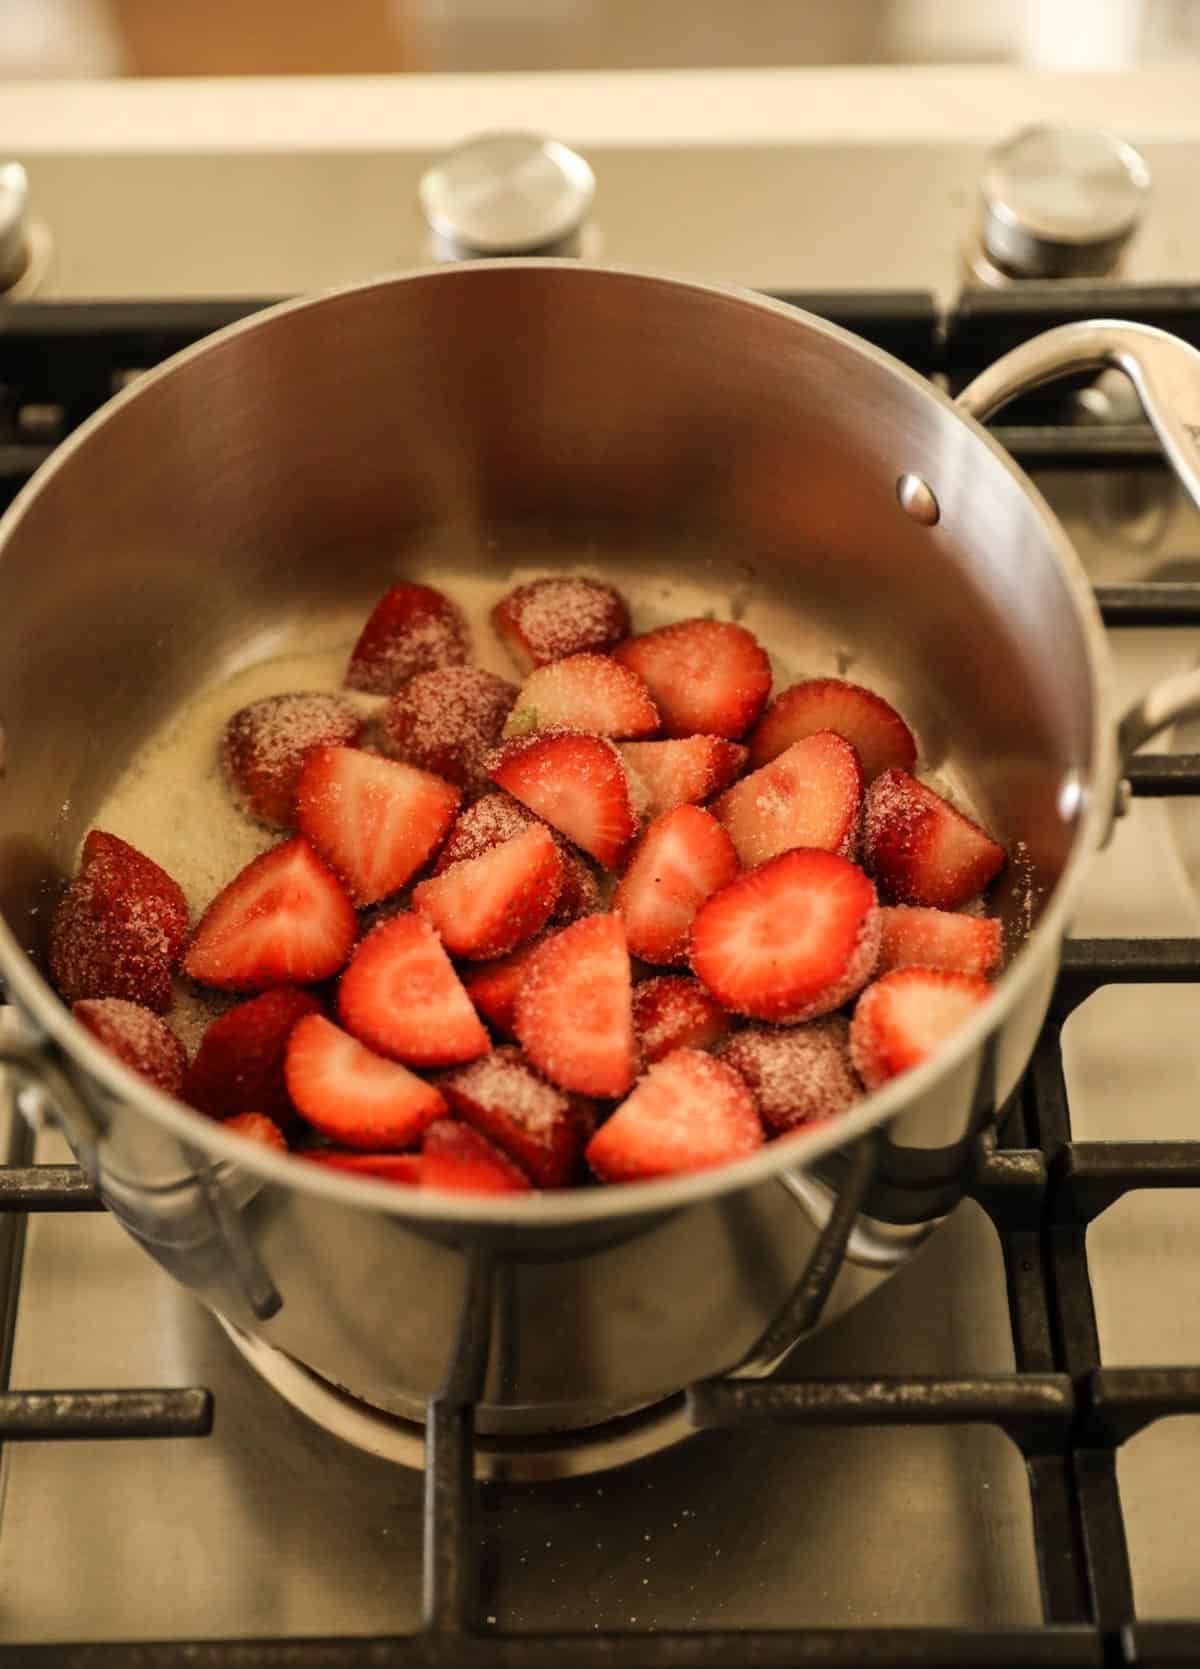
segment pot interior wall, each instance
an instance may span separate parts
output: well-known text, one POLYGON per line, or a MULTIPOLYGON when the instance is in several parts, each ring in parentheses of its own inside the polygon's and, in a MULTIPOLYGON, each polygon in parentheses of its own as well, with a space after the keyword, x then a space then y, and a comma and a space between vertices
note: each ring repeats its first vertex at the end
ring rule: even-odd
POLYGON ((702 610, 743 620, 775 650, 781 677, 843 670, 896 700, 917 730, 926 763, 959 783, 1023 858, 1005 910, 1024 925, 1065 863, 1075 829, 1060 814, 1060 787, 1070 771, 1088 777, 1093 726, 1087 645, 1037 509, 1001 462, 920 389, 838 338, 740 298, 622 274, 514 263, 420 275, 342 294, 242 329, 147 383, 56 465, 11 521, 0 555, 0 714, 8 761, 0 789, 0 905, 24 946, 37 951, 48 895, 118 774, 167 714, 245 661, 328 639, 400 574, 497 596, 512 574, 566 564, 613 577, 630 592, 639 626, 702 610), (896 477, 911 469, 929 479, 943 508, 938 527, 916 525, 897 504, 896 477))

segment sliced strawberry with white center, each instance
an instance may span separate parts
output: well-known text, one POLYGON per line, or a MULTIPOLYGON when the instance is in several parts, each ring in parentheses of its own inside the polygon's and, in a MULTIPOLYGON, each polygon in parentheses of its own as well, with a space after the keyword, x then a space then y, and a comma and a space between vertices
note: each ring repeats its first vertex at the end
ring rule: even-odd
POLYGON ((703 904, 691 928, 691 968, 725 1008, 758 1019, 789 1023, 815 1018, 841 1006, 865 984, 873 972, 879 944, 879 914, 874 886, 859 868, 838 854, 815 850, 799 850, 786 853, 739 877, 703 904))
POLYGON ((584 1148, 595 1127, 594 1113, 586 1103, 548 1083, 535 1072, 518 1049, 507 1045, 445 1077, 440 1086, 453 1112, 504 1150, 540 1188, 559 1188, 577 1180, 584 1148))
POLYGON ((424 864, 446 834, 459 803, 459 792, 439 777, 405 764, 349 747, 319 747, 308 756, 296 792, 297 825, 342 879, 356 905, 370 905, 395 892, 424 864))
POLYGON ((349 1034, 320 1015, 309 1015, 298 1023, 288 1039, 285 1068, 288 1091, 295 1106, 312 1127, 332 1141, 355 1149, 376 1150, 412 1146, 427 1126, 446 1112, 446 1102, 435 1088, 402 1065, 373 1053, 349 1034))
POLYGON ((607 655, 579 654, 540 667, 529 676, 520 692, 505 725, 505 735, 516 736, 552 728, 563 728, 602 736, 634 738, 653 735, 659 727, 659 714, 642 678, 607 655))
POLYGON ((868 1089, 877 1089, 892 1078, 925 1062, 992 994, 992 986, 981 978, 920 967, 895 970, 870 986, 859 999, 850 1027, 850 1050, 855 1069, 868 1089))
POLYGON ((423 1141, 421 1160, 421 1185, 460 1192, 503 1193, 530 1191, 531 1183, 522 1170, 480 1132, 453 1118, 442 1118, 428 1128, 423 1141))
POLYGON ((719 793, 733 782, 747 761, 748 749, 723 737, 696 735, 672 740, 624 743, 619 750, 626 763, 644 784, 650 797, 649 814, 654 816, 685 803, 700 803, 719 793))
POLYGON ((379 1053, 419 1066, 454 1065, 486 1053, 491 1043, 433 928, 419 916, 404 913, 378 925, 359 943, 339 985, 338 1005, 341 1021, 352 1035, 379 1053))
POLYGON ((476 1009, 491 1026, 504 1033, 513 1035, 516 998, 531 960, 548 936, 543 935, 504 957, 464 969, 461 977, 466 991, 476 1009))
POLYGON ((662 975, 643 981, 633 989, 633 1016, 640 1057, 648 1065, 679 1048, 705 1049, 716 1043, 730 1031, 730 1021, 723 1008, 695 978, 681 975, 662 975))
POLYGON ((774 761, 743 778, 713 803, 712 812, 730 833, 741 863, 747 868, 790 849, 805 847, 838 852, 852 857, 856 850, 862 799, 862 773, 853 746, 832 732, 822 732, 793 744, 774 761))
POLYGON ((896 767, 912 772, 916 761, 916 745, 911 730, 894 708, 871 690, 833 677, 800 682, 781 693, 769 706, 749 739, 751 764, 756 767, 768 763, 798 741, 822 731, 836 732, 855 747, 867 785, 884 770, 896 767))
POLYGON ((887 897, 897 902, 953 910, 977 896, 1005 864, 1005 850, 982 829, 927 786, 901 770, 887 770, 876 781, 868 792, 863 827, 863 861, 887 897))
POLYGON ((763 1133, 750 1090, 734 1070, 706 1053, 683 1047, 650 1067, 629 1096, 594 1135, 585 1152, 589 1166, 602 1181, 617 1182, 651 1179, 695 1171, 744 1157, 762 1146, 763 1133))
POLYGON ((358 923, 351 903, 339 881, 306 840, 298 836, 277 845, 253 860, 216 896, 201 919, 183 961, 184 972, 204 984, 235 991, 255 991, 282 984, 307 984, 330 977, 343 966, 354 942, 358 923))
POLYGON ((685 804, 661 815, 650 824, 613 896, 610 907, 624 918, 630 953, 660 966, 686 964, 689 932, 697 911, 704 900, 734 879, 740 866, 730 837, 708 810, 685 804))
POLYGON ((905 966, 922 966, 988 978, 999 969, 1002 951, 1001 921, 994 917, 980 917, 916 906, 896 906, 881 908, 881 939, 877 975, 905 966))
POLYGON ((623 923, 617 914, 588 916, 545 941, 530 962, 515 1001, 514 1030, 533 1066, 561 1088, 587 1095, 616 1097, 626 1093, 636 1073, 632 1012, 631 970, 623 923))
POLYGON ((433 872, 437 876, 452 865, 464 860, 477 858, 487 851, 519 834, 536 822, 535 816, 527 807, 507 793, 492 790, 459 810, 435 861, 433 872))
POLYGON ((491 612, 494 627, 522 672, 582 652, 606 653, 627 636, 630 626, 629 609, 620 594, 608 584, 581 576, 552 576, 525 583, 506 595, 491 612))
POLYGON ((470 658, 470 640, 465 620, 459 607, 437 589, 417 583, 397 583, 379 600, 367 621, 352 652, 345 680, 347 687, 378 694, 394 694, 410 678, 436 668, 465 664, 470 658))
POLYGON ((782 1027, 751 1025, 737 1032, 719 1047, 717 1056, 739 1073, 752 1091, 762 1121, 773 1132, 782 1133, 840 1116, 861 1097, 861 1087, 850 1062, 848 1021, 838 1014, 801 1025, 782 1027))
POLYGON ((413 889, 413 909, 432 923, 449 953, 482 960, 505 955, 540 931, 552 913, 562 886, 563 862, 556 840, 546 825, 537 824, 475 858, 462 860, 413 889))
POLYGON ((664 735, 671 737, 687 737, 698 734, 729 738, 739 738, 759 717, 770 691, 771 675, 768 658, 752 633, 737 624, 691 618, 625 641, 614 650, 614 658, 643 678, 661 716, 664 735))
POLYGON ((550 733, 507 742, 486 760, 489 773, 494 781, 607 868, 617 867, 623 860, 639 824, 638 788, 614 745, 606 739, 574 733, 550 733))
POLYGON ((288 829, 294 824, 295 792, 306 759, 314 747, 325 745, 355 745, 367 729, 363 718, 346 698, 317 691, 268 696, 236 711, 226 723, 220 743, 220 761, 227 782, 237 802, 253 818, 288 829))
POLYGON ((327 1149, 310 1149, 300 1153, 299 1157, 333 1170, 411 1186, 418 1186, 422 1179, 422 1156, 411 1153, 350 1153, 327 1149))

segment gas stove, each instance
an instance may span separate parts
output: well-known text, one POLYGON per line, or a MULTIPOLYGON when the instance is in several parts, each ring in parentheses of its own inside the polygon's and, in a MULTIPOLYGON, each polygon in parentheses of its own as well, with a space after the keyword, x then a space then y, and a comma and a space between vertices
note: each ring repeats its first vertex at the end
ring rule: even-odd
MULTIPOLYGON (((1200 1256, 1199 1032, 1193 1014, 1200 967, 1200 742, 1184 731, 1133 771, 1134 804, 1094 871, 1035 1060, 998 1146, 980 1149, 974 1194, 877 1294, 798 1348, 772 1381, 693 1386, 671 1412, 673 1446, 631 1461, 661 1434, 614 1432, 605 1451, 492 1446, 474 1437, 468 1387, 431 1407, 426 1431, 375 1418, 247 1355, 100 1210, 65 1149, 4 1117, 0 1202, 0 1665, 464 1664, 653 1666, 1184 1662, 1200 1659, 1200 1315, 1192 1297, 1200 1256)), ((876 78, 868 143, 851 140, 824 81, 786 76, 789 96, 813 95, 788 125, 778 76, 731 78, 756 107, 713 104, 720 140, 702 146, 698 78, 662 77, 658 113, 630 116, 623 144, 600 132, 595 78, 580 78, 570 130, 596 175, 595 214, 578 231, 586 255, 752 284, 843 322, 953 388, 1013 343, 1062 320, 1105 313, 1164 325, 1200 344, 1199 226, 1191 207, 1200 132, 1179 139, 1141 76, 1102 95, 1050 77, 1006 99, 1022 115, 1108 121, 1141 145, 1155 184, 1122 276, 961 287, 979 229, 974 205, 987 149, 1008 130, 994 76, 969 119, 959 81, 952 113, 893 78, 876 78)), ((26 166, 38 280, 0 310, 0 501, 8 498, 60 438, 132 374, 271 297, 422 260, 430 247, 416 192, 453 120, 470 129, 570 112, 569 77, 545 77, 539 91, 447 84, 435 118, 427 82, 417 94, 426 130, 365 143, 361 107, 341 116, 354 142, 283 142, 290 118, 275 99, 216 144, 211 89, 179 94, 194 150, 156 143, 145 114, 162 90, 81 92, 126 117, 85 146, 72 111, 27 93, 4 135, 26 166)), ((1122 701, 1200 655, 1200 521, 1112 379, 1014 407, 999 432, 1061 517, 1095 584, 1111 634, 1122 701)))

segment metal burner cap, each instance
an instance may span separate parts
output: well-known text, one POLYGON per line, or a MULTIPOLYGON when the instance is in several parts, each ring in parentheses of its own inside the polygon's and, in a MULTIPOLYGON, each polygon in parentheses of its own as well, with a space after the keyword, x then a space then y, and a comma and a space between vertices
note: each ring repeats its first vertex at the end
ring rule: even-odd
POLYGON ((1106 131, 1037 126, 1026 128, 992 152, 983 179, 983 245, 992 262, 1012 275, 1026 279, 1101 276, 1112 269, 1139 222, 1151 178, 1146 162, 1133 147, 1106 131))
POLYGON ((420 205, 433 234, 435 253, 444 260, 523 254, 577 255, 581 234, 594 197, 595 178, 586 160, 556 140, 529 133, 497 132, 478 136, 447 153, 423 175, 419 188, 420 205))

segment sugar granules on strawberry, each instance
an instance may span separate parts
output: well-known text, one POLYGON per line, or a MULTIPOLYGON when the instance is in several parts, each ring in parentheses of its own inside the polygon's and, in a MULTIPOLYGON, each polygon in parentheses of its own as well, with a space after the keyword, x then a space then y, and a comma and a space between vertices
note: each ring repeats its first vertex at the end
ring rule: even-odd
POLYGON ((642 981, 633 991, 633 1018, 641 1059, 649 1065, 680 1047, 709 1048, 729 1033, 731 1022, 724 1010, 696 979, 685 975, 662 975, 642 981))
POLYGON ((51 976, 63 1001, 113 997, 141 1004, 159 1013, 167 1010, 171 1000, 171 976, 187 933, 188 913, 185 897, 176 882, 157 864, 129 844, 103 831, 91 830, 84 841, 78 873, 63 892, 52 917, 47 951, 51 976))
POLYGON ((102 1045, 132 1070, 152 1083, 166 1094, 177 1095, 182 1086, 186 1064, 186 1051, 178 1038, 162 1018, 142 1005, 117 998, 82 999, 73 1005, 72 1014, 102 1045))
POLYGON ((461 608, 442 592, 420 583, 402 582, 392 587, 376 604, 352 651, 345 680, 347 687, 375 694, 393 694, 415 675, 440 667, 465 664, 470 658, 470 635, 461 608))
POLYGON ((379 719, 382 744, 392 756, 439 775, 472 792, 487 788, 488 780, 481 763, 486 752, 497 743, 518 693, 515 685, 486 670, 469 666, 450 666, 427 671, 409 680, 385 707, 379 719))
POLYGON ((521 584, 497 603, 492 613, 493 623, 521 672, 583 652, 606 653, 627 636, 630 629, 629 609, 620 594, 607 584, 581 576, 553 576, 521 584))
POLYGON ((365 722, 346 698, 323 692, 299 692, 265 697, 235 712, 225 726, 219 749, 221 768, 235 801, 254 819, 276 827, 292 826, 296 787, 308 755, 319 745, 355 744, 365 732, 365 722))
POLYGON ((454 1113, 487 1137, 514 1159, 539 1188, 563 1187, 576 1179, 581 1166, 583 1150, 596 1125, 591 1106, 577 1096, 569 1095, 539 1076, 516 1047, 505 1046, 441 1079, 440 1088, 454 1113))
POLYGON ((794 1027, 747 1026, 719 1045, 716 1056, 737 1071, 748 1085, 765 1126, 778 1134, 842 1115, 863 1093, 850 1061, 848 1021, 838 1014, 794 1027))

